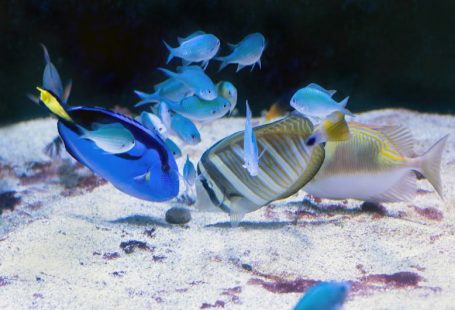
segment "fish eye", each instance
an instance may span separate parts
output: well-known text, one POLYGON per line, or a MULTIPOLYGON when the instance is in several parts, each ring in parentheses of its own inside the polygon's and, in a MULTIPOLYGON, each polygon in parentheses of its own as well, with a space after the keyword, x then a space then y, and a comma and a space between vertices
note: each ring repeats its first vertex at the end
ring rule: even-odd
POLYGON ((227 104, 224 104, 223 107, 226 108, 227 106, 227 104))
POLYGON ((194 139, 195 139, 195 134, 191 134, 191 138, 194 139))
POLYGON ((232 94, 230 90, 228 92, 229 96, 232 96, 232 94))
POLYGON ((214 110, 213 109, 212 114, 216 114, 216 110, 214 110))
POLYGON ((306 145, 310 146, 314 145, 316 141, 315 137, 311 137, 307 140, 306 145))
POLYGON ((207 93, 210 94, 211 94, 211 90, 207 90, 207 93))

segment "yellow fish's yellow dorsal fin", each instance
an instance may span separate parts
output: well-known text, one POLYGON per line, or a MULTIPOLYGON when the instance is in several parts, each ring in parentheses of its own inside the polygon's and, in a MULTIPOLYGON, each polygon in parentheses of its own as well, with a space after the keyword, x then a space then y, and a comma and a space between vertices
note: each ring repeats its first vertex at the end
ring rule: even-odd
POLYGON ((345 115, 342 112, 336 111, 332 113, 326 118, 322 121, 320 125, 322 130, 325 134, 326 138, 326 141, 342 141, 350 139, 350 134, 349 127, 345 119, 345 115))
POLYGON ((72 122, 73 122, 72 118, 70 117, 62 105, 59 101, 52 93, 47 90, 37 87, 37 90, 40 91, 40 96, 39 100, 54 114, 58 117, 67 121, 72 122))

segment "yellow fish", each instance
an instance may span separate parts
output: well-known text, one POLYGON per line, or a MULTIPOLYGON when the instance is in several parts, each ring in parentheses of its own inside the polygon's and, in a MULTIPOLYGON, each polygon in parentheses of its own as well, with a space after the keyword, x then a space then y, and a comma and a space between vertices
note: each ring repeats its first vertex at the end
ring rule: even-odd
POLYGON ((442 198, 442 188, 440 176, 440 169, 441 157, 448 135, 443 137, 421 156, 415 156, 413 149, 413 140, 409 131, 401 126, 371 126, 354 122, 349 123, 350 139, 342 141, 335 141, 328 138, 325 147, 325 159, 320 169, 313 179, 303 188, 307 193, 321 198, 338 199, 344 199, 351 198, 374 203, 406 201, 412 200, 417 191, 415 170, 425 176, 442 198))

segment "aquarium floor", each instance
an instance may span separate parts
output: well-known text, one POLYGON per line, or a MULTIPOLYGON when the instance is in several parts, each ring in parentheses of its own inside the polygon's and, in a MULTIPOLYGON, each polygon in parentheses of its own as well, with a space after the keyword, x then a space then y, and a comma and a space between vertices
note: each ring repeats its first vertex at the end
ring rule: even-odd
MULTIPOLYGON (((183 226, 170 226, 164 220, 164 214, 171 204, 144 202, 123 194, 79 166, 63 161, 50 161, 42 152, 42 148, 56 136, 56 119, 40 119, 0 128, 0 205, 3 210, 0 232, 0 308, 115 308, 198 309, 222 307, 226 309, 291 309, 307 287, 321 280, 350 280, 353 288, 344 309, 449 309, 454 307, 455 273, 455 117, 419 113, 403 110, 381 110, 360 114, 358 120, 383 124, 403 124, 409 126, 416 139, 416 151, 420 154, 446 133, 452 133, 444 153, 442 172, 445 200, 441 200, 425 180, 418 181, 420 190, 414 202, 387 204, 380 208, 363 205, 356 201, 323 201, 318 208, 302 193, 247 215, 239 228, 231 229, 226 214, 192 212, 192 222, 183 226)), ((195 161, 204 149, 223 136, 242 128, 244 119, 222 119, 202 127, 202 144, 185 148, 195 161)))

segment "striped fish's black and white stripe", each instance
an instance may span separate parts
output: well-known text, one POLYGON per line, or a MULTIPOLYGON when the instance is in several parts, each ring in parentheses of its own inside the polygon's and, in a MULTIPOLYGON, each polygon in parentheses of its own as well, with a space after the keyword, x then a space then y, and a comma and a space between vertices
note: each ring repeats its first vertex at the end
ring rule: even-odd
POLYGON ((310 121, 302 116, 292 115, 276 122, 260 126, 253 129, 257 138, 258 152, 265 151, 259 162, 259 175, 251 176, 243 166, 243 132, 238 132, 218 142, 204 153, 198 165, 199 183, 199 191, 204 190, 209 198, 211 204, 232 215, 243 214, 254 211, 272 201, 290 196, 302 188, 317 173, 324 159, 324 148, 320 145, 310 147, 305 145, 305 141, 312 132, 313 127, 310 121))

